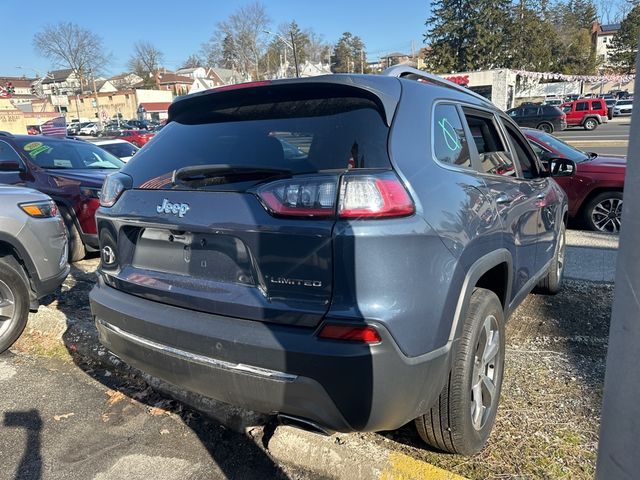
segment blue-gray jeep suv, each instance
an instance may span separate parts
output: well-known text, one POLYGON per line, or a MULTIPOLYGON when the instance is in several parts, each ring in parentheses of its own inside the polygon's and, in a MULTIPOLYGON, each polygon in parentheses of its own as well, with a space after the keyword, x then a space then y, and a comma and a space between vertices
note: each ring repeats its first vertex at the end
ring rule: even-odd
POLYGON ((554 294, 560 287, 564 260, 564 237, 567 208, 566 197, 550 175, 571 175, 576 166, 569 160, 554 160, 548 169, 542 166, 518 127, 490 102, 472 92, 423 72, 397 67, 380 76, 338 75, 227 86, 181 98, 171 104, 167 126, 120 171, 107 178, 96 219, 102 255, 98 282, 91 294, 91 304, 102 343, 113 353, 143 371, 218 400, 326 431, 372 431, 394 429, 414 419, 424 441, 445 451, 469 454, 483 448, 494 422, 503 374, 506 318, 535 286, 554 294))

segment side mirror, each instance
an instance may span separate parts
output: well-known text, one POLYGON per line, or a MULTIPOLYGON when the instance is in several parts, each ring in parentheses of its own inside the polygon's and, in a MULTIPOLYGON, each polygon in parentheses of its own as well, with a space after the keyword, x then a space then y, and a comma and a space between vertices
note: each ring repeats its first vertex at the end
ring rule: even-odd
POLYGON ((543 161, 543 165, 548 169, 543 176, 552 177, 565 177, 574 176, 576 169, 576 163, 572 160, 564 158, 555 157, 551 158, 547 158, 543 161))
POLYGON ((0 172, 8 172, 23 171, 24 169, 23 165, 18 161, 14 160, 0 160, 0 172))

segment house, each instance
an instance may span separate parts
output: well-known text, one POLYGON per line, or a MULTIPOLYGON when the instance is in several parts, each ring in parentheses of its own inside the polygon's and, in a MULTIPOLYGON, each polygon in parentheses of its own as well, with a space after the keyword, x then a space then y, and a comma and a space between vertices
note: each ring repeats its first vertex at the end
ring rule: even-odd
POLYGON ((50 95, 54 94, 63 95, 70 95, 82 90, 80 79, 72 69, 63 69, 49 72, 41 81, 42 88, 44 95, 50 95))
POLYGON ((21 109, 26 108, 22 105, 30 106, 32 100, 37 98, 33 91, 33 85, 36 80, 35 78, 28 78, 23 76, 21 77, 0 77, 0 98, 7 98, 11 99, 12 104, 21 109), (8 89, 10 85, 13 89, 13 93, 9 93, 8 89))
POLYGON ((195 67, 193 68, 183 68, 176 71, 176 75, 184 76, 189 77, 193 79, 202 78, 209 78, 211 72, 208 72, 209 68, 201 67, 195 67))
POLYGON ((186 95, 193 83, 193 79, 191 77, 179 75, 165 71, 156 73, 156 83, 159 89, 171 91, 176 95, 186 95))
POLYGON ((211 78, 215 80, 219 80, 222 84, 227 85, 236 84, 251 80, 249 78, 245 78, 238 72, 232 69, 220 68, 215 67, 209 69, 211 78))
POLYGON ((399 52, 395 52, 382 57, 381 56, 380 63, 385 69, 392 66, 401 64, 413 67, 417 67, 417 62, 413 55, 399 52))
POLYGON ((613 52, 611 46, 613 38, 620 29, 620 23, 601 25, 596 21, 593 22, 591 31, 592 35, 592 42, 595 46, 598 65, 605 67, 610 66, 610 57, 613 52))
POLYGON ((111 84, 118 90, 128 90, 133 88, 140 87, 143 83, 143 78, 142 78, 134 73, 125 73, 118 75, 114 76, 108 79, 111 84))
POLYGON ((112 93, 118 91, 118 90, 113 83, 109 80, 102 79, 100 80, 96 80, 96 91, 99 93, 112 93))

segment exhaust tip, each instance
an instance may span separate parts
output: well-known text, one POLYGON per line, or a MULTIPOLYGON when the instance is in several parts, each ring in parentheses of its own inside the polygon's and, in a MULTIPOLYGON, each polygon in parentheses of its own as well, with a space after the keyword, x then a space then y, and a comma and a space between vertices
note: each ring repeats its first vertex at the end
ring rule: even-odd
POLYGON ((302 418, 284 414, 278 414, 277 418, 280 425, 289 426, 297 428, 314 433, 318 433, 325 436, 330 436, 335 432, 312 421, 302 418))

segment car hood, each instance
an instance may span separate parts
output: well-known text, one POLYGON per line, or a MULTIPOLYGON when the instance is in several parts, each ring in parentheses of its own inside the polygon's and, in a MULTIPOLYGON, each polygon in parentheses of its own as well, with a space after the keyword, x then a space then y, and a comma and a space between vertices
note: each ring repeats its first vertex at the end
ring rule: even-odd
POLYGON ((101 187, 106 177, 110 174, 119 171, 116 169, 97 169, 88 171, 86 170, 71 170, 45 169, 51 177, 59 180, 61 184, 71 181, 74 183, 78 182, 82 185, 89 186, 101 187))
POLYGON ((591 172, 614 173, 619 172, 624 173, 627 164, 626 157, 600 156, 578 164, 578 170, 583 171, 591 172))
POLYGON ((41 197, 44 199, 49 198, 48 196, 36 190, 26 187, 12 185, 8 185, 0 184, 0 196, 9 195, 17 195, 24 196, 28 198, 33 197, 41 197))

